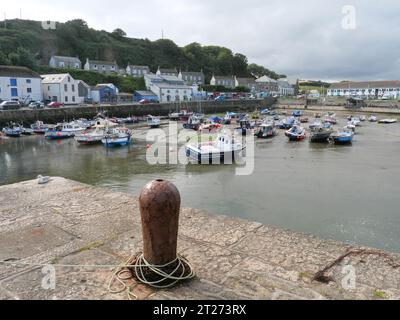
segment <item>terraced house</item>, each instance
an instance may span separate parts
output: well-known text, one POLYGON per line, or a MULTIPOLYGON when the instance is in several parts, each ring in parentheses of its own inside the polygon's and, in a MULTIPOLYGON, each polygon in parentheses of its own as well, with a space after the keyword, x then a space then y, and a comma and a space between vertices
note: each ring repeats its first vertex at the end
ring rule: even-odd
POLYGON ((395 99, 400 97, 400 80, 394 80, 392 81, 370 81, 360 82, 344 81, 339 83, 335 83, 331 85, 327 92, 328 96, 355 97, 370 98, 380 98, 395 99))
POLYGON ((158 75, 150 74, 145 76, 145 81, 147 89, 157 95, 159 102, 168 102, 191 101, 193 98, 193 87, 185 85, 184 81, 175 76, 160 76, 158 75))
POLYGON ((150 68, 147 66, 137 66, 128 64, 127 68, 126 69, 126 74, 136 78, 144 77, 143 76, 150 73, 150 68))
POLYGON ((119 68, 115 60, 114 62, 109 61, 91 60, 87 59, 85 64, 84 66, 84 70, 89 71, 91 71, 106 74, 110 74, 117 73, 119 72, 119 68))
POLYGON ((235 78, 232 76, 217 76, 213 75, 210 82, 210 85, 215 86, 223 86, 227 88, 235 88, 235 78))
POLYGON ((195 85, 204 85, 205 83, 205 76, 203 72, 202 71, 198 72, 184 72, 180 71, 178 75, 178 78, 184 81, 185 84, 190 86, 195 85))
POLYGON ((0 99, 4 101, 19 101, 23 103, 28 103, 32 101, 41 101, 43 97, 42 90, 42 80, 40 75, 27 68, 23 67, 5 66, 0 66, 0 99))

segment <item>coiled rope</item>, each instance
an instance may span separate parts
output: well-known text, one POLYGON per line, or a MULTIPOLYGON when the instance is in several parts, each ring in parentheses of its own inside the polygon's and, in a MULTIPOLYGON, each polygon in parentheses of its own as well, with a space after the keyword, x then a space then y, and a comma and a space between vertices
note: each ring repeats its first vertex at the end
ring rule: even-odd
POLYGON ((163 265, 153 265, 148 262, 142 253, 139 254, 128 259, 124 265, 116 268, 110 280, 108 288, 110 293, 117 294, 126 291, 129 299, 132 300, 132 297, 135 301, 138 298, 132 291, 138 284, 131 286, 127 286, 127 281, 131 280, 135 278, 141 283, 156 289, 168 289, 183 281, 185 281, 195 278, 195 273, 193 267, 185 257, 178 255, 175 260, 163 265), (148 275, 158 275, 160 279, 156 280, 149 280, 148 275), (176 267, 168 273, 163 270, 174 265, 176 265, 176 267), (120 283, 120 288, 114 290, 113 287, 116 282, 120 283))

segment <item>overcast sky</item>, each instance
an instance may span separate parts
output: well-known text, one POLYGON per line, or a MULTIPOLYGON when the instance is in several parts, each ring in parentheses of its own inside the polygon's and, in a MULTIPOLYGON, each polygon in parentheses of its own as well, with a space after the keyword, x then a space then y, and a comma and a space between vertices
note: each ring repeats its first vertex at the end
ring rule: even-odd
POLYGON ((306 79, 337 80, 347 80, 400 79, 400 1, 396 0, 253 0, 116 0, 112 1, 92 0, 15 0, 2 3, 0 10, 6 13, 8 18, 20 17, 20 8, 24 19, 65 21, 77 18, 85 19, 90 27, 111 31, 118 27, 123 29, 131 37, 155 40, 161 38, 161 30, 164 30, 164 36, 182 46, 195 41, 205 45, 221 45, 246 55, 250 62, 258 63, 277 72, 306 79), (355 21, 353 11, 342 12, 345 5, 355 7, 355 21))

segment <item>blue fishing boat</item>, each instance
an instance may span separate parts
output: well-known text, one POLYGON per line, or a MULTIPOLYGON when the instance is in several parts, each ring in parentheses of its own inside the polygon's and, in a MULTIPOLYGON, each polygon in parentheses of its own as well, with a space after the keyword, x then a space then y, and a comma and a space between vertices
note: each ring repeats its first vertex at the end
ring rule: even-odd
POLYGON ((2 130, 5 135, 9 137, 20 137, 22 133, 22 128, 19 126, 13 123, 6 127, 2 129, 4 130, 2 130))
POLYGON ((297 122, 295 118, 294 117, 290 117, 283 120, 283 121, 278 124, 278 128, 283 129, 287 129, 285 130, 291 129, 295 124, 296 126, 297 122))
POLYGON ((285 134, 289 139, 289 141, 301 141, 305 139, 306 137, 306 132, 304 128, 296 125, 289 130, 285 132, 285 134))
POLYGON ((346 130, 342 131, 339 131, 331 135, 331 138, 335 144, 347 144, 352 143, 354 135, 354 132, 346 130))
POLYGON ((129 129, 125 128, 112 128, 114 129, 109 129, 102 140, 103 145, 108 148, 123 146, 129 145, 131 142, 132 137, 132 133, 129 129))

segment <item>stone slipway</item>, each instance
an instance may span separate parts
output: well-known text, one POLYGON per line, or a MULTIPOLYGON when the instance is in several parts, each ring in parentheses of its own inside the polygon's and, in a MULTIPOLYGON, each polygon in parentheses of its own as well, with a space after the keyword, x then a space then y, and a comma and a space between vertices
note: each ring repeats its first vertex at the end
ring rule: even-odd
MULTIPOLYGON (((0 265, 0 299, 127 299, 127 293, 111 294, 108 290, 108 283, 112 273, 112 265, 122 264, 132 255, 141 250, 141 228, 137 199, 127 194, 116 193, 61 178, 54 178, 48 185, 39 186, 36 181, 31 181, 0 187, 0 261, 11 261, 17 265, 0 265), (56 288, 47 290, 41 288, 44 275, 41 264, 56 264, 56 288), (91 267, 60 267, 59 265, 90 265, 91 267)), ((328 284, 312 281, 313 275, 348 251, 352 246, 332 241, 321 240, 311 236, 278 229, 252 222, 220 216, 215 216, 193 209, 182 209, 179 242, 179 251, 189 259, 196 269, 197 276, 195 280, 168 291, 154 291, 142 285, 134 285, 133 292, 141 299, 400 299, 400 269, 393 266, 400 263, 400 256, 364 255, 351 256, 332 268, 327 274, 333 280, 328 284), (341 286, 346 274, 342 274, 344 265, 354 266, 356 273, 355 290, 341 286)))

